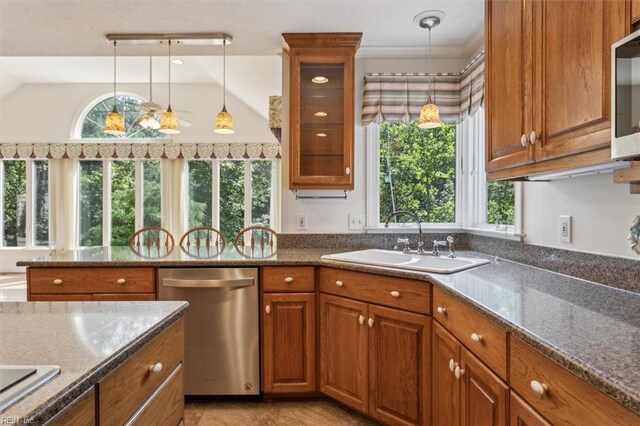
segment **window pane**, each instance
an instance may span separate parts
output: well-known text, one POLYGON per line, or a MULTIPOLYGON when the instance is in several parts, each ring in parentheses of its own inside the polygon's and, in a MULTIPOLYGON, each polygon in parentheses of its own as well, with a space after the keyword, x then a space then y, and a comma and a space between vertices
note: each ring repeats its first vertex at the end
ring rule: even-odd
MULTIPOLYGON (((455 223, 455 169, 456 165, 455 126, 450 124, 444 124, 440 128, 429 130, 420 129, 415 123, 406 124, 400 123, 384 123, 380 128, 380 222, 384 222, 391 212, 399 210, 407 210, 417 214, 422 223, 455 223)), ((410 218, 403 216, 396 216, 397 222, 410 222, 410 218)))
POLYGON ((270 215, 271 203, 272 169, 273 161, 251 161, 252 172, 252 180, 251 184, 252 192, 252 224, 261 224, 267 226, 271 226, 271 219, 270 215))
POLYGON ((80 161, 79 184, 79 207, 78 211, 79 219, 79 246, 102 246, 102 220, 103 214, 102 210, 103 202, 103 167, 101 161, 80 161))
POLYGON ((203 226, 212 226, 212 162, 208 161, 188 161, 189 185, 189 228, 203 226))
POLYGON ((492 182, 488 183, 487 198, 487 224, 506 225, 514 225, 515 197, 514 182, 492 182))
POLYGON ((161 203, 162 199, 161 192, 161 164, 159 160, 147 161, 142 163, 143 171, 143 219, 142 221, 143 227, 156 226, 161 226, 161 203))
POLYGON ((25 246, 26 242, 26 161, 4 161, 4 174, 3 178, 4 204, 3 220, 4 226, 4 237, 3 246, 12 247, 25 246))
POLYGON ((220 229, 226 240, 232 243, 237 233, 244 227, 244 169, 245 165, 244 161, 220 161, 220 229))
POLYGON ((111 192, 111 246, 126 246, 129 238, 135 231, 135 165, 134 161, 113 161, 111 164, 112 169, 111 192))
POLYGON ((35 246, 47 246, 49 242, 49 190, 48 185, 49 181, 48 168, 48 161, 38 160, 33 162, 34 174, 34 212, 33 216, 35 221, 34 228, 35 232, 34 239, 35 246))

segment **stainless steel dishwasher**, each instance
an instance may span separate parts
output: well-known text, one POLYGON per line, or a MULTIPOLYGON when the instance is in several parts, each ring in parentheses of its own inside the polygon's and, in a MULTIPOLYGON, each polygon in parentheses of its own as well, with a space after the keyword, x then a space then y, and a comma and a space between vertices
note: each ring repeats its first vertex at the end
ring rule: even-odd
POLYGON ((185 318, 185 395, 255 395, 260 393, 259 370, 258 273, 257 268, 160 268, 159 273, 159 300, 184 300, 189 302, 189 308, 185 318))

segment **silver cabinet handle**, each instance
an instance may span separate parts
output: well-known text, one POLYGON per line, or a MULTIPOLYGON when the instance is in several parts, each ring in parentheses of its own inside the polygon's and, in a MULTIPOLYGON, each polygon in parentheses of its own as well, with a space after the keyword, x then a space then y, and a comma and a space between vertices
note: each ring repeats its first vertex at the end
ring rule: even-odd
POLYGON ((295 280, 294 279, 293 277, 287 277, 285 278, 284 279, 285 283, 291 283, 295 280))
POLYGON ((339 287, 341 287, 345 284, 341 281, 336 281, 336 285, 339 287))
POLYGON ((126 283, 126 279, 125 278, 121 278, 116 281, 118 285, 124 285, 126 283))
POLYGON ((63 282, 63 280, 61 279, 54 279, 53 282, 54 285, 61 285, 63 282))
POLYGON ((534 131, 532 131, 529 136, 529 141, 533 146, 537 140, 537 133, 534 131))
POLYGON ((271 310, 270 305, 266 305, 265 310, 266 313, 269 314, 270 314, 271 310))
POLYGON ((374 323, 374 319, 373 318, 369 318, 368 321, 368 325, 370 328, 373 327, 374 323))
POLYGON ((255 284, 253 278, 222 279, 204 279, 200 280, 163 278, 161 284, 165 287, 190 288, 235 288, 250 287, 255 284))
POLYGON ((525 147, 527 146, 527 139, 526 135, 523 134, 520 141, 522 146, 525 147))
POLYGON ((156 363, 149 366, 149 371, 153 373, 160 373, 163 369, 163 365, 160 361, 156 363))
POLYGON ((399 292, 394 290, 390 292, 391 296, 395 298, 399 298, 400 297, 400 293, 399 292))
POLYGON ((363 325, 365 321, 365 317, 362 315, 359 316, 359 321, 360 325, 363 325))

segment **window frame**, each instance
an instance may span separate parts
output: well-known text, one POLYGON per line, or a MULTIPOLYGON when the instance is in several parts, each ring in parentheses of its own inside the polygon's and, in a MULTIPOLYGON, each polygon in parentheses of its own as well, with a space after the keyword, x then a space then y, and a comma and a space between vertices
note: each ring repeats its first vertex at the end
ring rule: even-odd
MULTIPOLYGON (((47 178, 47 192, 49 195, 49 203, 51 199, 51 165, 48 159, 2 159, 0 162, 0 217, 4 217, 4 166, 6 161, 25 161, 26 165, 25 198, 26 196, 25 210, 27 219, 25 225, 25 245, 15 247, 0 245, 2 250, 11 250, 40 249, 49 247, 51 244, 51 214, 52 210, 49 204, 48 216, 47 238, 50 243, 46 246, 40 246, 35 244, 35 210, 33 206, 34 202, 35 190, 34 186, 35 182, 34 175, 36 172, 34 163, 37 161, 48 161, 47 178)), ((0 244, 4 241, 4 226, 0 226, 0 244)))

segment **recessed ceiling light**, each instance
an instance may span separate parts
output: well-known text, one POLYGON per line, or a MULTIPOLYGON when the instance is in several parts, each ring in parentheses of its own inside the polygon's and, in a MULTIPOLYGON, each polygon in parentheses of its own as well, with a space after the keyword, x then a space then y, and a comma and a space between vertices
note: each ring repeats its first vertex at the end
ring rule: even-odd
POLYGON ((172 58, 172 63, 176 65, 180 65, 184 64, 184 60, 178 58, 174 58, 173 60, 172 58))
POLYGON ((311 82, 317 84, 324 84, 329 82, 329 78, 324 76, 316 76, 312 78, 311 77, 311 82))
POLYGON ((323 133, 317 133, 316 136, 319 137, 327 137, 327 134, 323 133))
POLYGON ((323 111, 319 111, 313 114, 317 117, 325 117, 329 114, 328 113, 323 111))

